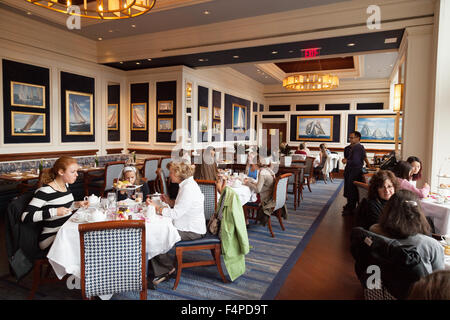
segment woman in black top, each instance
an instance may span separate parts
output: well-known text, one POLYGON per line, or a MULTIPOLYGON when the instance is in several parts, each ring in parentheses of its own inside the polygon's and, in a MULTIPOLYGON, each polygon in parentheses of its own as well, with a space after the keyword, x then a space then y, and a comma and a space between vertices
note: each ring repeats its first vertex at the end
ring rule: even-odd
POLYGON ((367 211, 363 213, 360 225, 364 228, 369 229, 371 225, 378 223, 379 218, 386 203, 390 198, 398 189, 398 185, 397 180, 395 176, 391 171, 385 170, 379 170, 371 179, 369 185, 368 202, 368 206, 367 211))
MULTIPOLYGON (((70 217, 72 213, 71 208, 74 198, 68 184, 72 184, 76 181, 78 174, 78 165, 76 159, 67 156, 63 156, 54 163, 53 167, 44 171, 40 179, 39 184, 41 187, 37 189, 32 200, 31 200, 22 216, 22 223, 41 223, 43 228, 39 238, 39 246, 41 250, 49 249, 59 229, 70 217)), ((77 208, 87 205, 87 201, 77 201, 73 207, 77 208)))

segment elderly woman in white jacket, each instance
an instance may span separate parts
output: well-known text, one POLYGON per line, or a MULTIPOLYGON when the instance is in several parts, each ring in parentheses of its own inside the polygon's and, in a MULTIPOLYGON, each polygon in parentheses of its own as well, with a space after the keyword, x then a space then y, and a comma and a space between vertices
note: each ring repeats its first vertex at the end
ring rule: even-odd
MULTIPOLYGON (((193 177, 195 166, 184 162, 171 162, 168 167, 169 169, 169 176, 172 182, 180 184, 178 194, 175 200, 171 200, 168 195, 162 195, 160 199, 168 204, 171 208, 155 206, 156 213, 160 215, 172 218, 175 227, 180 235, 182 241, 187 240, 193 240, 201 238, 206 234, 206 222, 204 214, 204 196, 193 177)), ((154 274, 153 285, 156 285, 166 280, 175 273, 175 269, 173 264, 173 260, 167 253, 153 257, 150 261, 154 274)), ((154 205, 150 200, 148 205, 154 205)))

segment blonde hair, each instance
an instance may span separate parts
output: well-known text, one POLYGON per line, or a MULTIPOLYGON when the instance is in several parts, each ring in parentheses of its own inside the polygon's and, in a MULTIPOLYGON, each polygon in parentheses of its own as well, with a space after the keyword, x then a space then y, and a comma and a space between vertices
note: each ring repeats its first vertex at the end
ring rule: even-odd
POLYGON ((77 160, 71 157, 65 156, 63 156, 58 159, 55 162, 52 168, 43 169, 40 178, 38 185, 38 187, 40 187, 45 184, 47 184, 54 180, 58 175, 59 170, 61 170, 66 171, 68 167, 72 164, 77 163, 77 160))
POLYGON ((195 169, 195 165, 190 165, 187 161, 183 161, 177 162, 173 161, 169 163, 168 162, 167 167, 169 170, 173 170, 174 174, 183 181, 184 180, 194 175, 195 169))
POLYGON ((142 184, 142 177, 139 170, 136 167, 132 166, 128 166, 123 168, 121 175, 120 180, 125 180, 125 176, 126 172, 134 172, 135 174, 136 179, 135 180, 135 184, 142 184))

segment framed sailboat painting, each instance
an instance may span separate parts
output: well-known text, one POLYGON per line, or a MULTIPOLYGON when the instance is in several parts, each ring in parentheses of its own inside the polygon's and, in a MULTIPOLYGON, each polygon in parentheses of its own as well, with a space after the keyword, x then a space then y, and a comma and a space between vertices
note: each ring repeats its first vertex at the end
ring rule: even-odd
POLYGON ((241 132, 241 133, 245 132, 247 128, 246 113, 246 107, 241 105, 236 104, 232 104, 232 131, 235 132, 241 132))
POLYGON ((11 136, 46 136, 45 121, 45 113, 22 112, 12 111, 11 114, 11 136))
POLYGON ((131 130, 147 130, 147 104, 145 103, 133 103, 131 106, 131 116, 130 114, 131 122, 131 130))
POLYGON ((297 127, 296 136, 297 140, 308 141, 333 141, 333 116, 332 115, 328 116, 297 116, 297 127))
POLYGON ((18 106, 38 108, 45 108, 45 86, 23 83, 19 82, 11 81, 11 106, 18 106))
POLYGON ((355 116, 355 129, 361 133, 361 142, 393 143, 395 143, 395 115, 373 115, 369 116, 355 116))
POLYGON ((107 122, 108 130, 117 130, 118 128, 118 104, 108 104, 107 122))
POLYGON ((93 135, 93 94, 87 93, 78 92, 66 90, 66 135, 93 135))

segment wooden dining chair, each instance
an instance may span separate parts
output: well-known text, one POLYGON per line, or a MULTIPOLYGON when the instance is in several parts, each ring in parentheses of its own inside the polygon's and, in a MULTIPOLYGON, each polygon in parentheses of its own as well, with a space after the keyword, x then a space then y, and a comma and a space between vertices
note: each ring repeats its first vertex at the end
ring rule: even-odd
POLYGON ((99 196, 104 196, 105 192, 113 189, 114 178, 115 179, 119 178, 125 165, 125 161, 115 161, 111 162, 108 162, 105 166, 103 174, 99 175, 90 174, 86 172, 84 182, 84 187, 85 195, 88 196, 89 194, 89 190, 93 189, 97 191, 99 196))
POLYGON ((149 183, 149 189, 150 187, 150 183, 152 186, 155 193, 156 191, 156 182, 158 177, 156 172, 158 168, 159 163, 160 159, 150 158, 149 158, 144 160, 143 171, 143 175, 147 180, 148 185, 149 183))
MULTIPOLYGON (((288 190, 288 185, 289 179, 293 176, 292 173, 287 173, 279 176, 275 178, 274 185, 273 198, 275 202, 275 206, 273 210, 272 216, 276 216, 278 220, 283 231, 286 230, 282 221, 281 210, 286 203, 288 190)), ((257 213, 261 208, 261 203, 246 203, 243 207, 246 223, 248 223, 248 220, 257 220, 257 213)), ((272 237, 275 237, 272 227, 271 221, 270 217, 267 222, 270 233, 272 237)), ((295 189, 294 192, 298 192, 295 189)))
POLYGON ((157 177, 157 188, 159 193, 167 195, 169 194, 169 191, 167 182, 167 178, 165 175, 164 171, 160 168, 159 167, 156 171, 157 177))
POLYGON ((172 162, 172 158, 170 157, 162 157, 160 160, 159 168, 161 168, 164 173, 164 174, 166 178, 169 177, 169 169, 167 168, 167 164, 170 162, 172 162))
POLYGON ((21 220, 22 215, 34 194, 33 192, 27 192, 15 198, 9 203, 6 214, 5 225, 5 231, 6 249, 8 258, 18 254, 20 249, 23 253, 25 260, 18 266, 20 270, 15 270, 15 266, 10 263, 10 272, 19 282, 30 270, 32 273, 32 286, 27 297, 28 301, 33 299, 40 285, 57 282, 61 281, 52 272, 52 267, 46 257, 47 252, 39 249, 38 244, 38 239, 42 229, 41 223, 23 223, 21 220), (28 264, 29 271, 22 270, 28 264), (21 276, 16 272, 22 272, 21 276), (46 266, 45 275, 43 272, 46 266))
POLYGON ((81 290, 83 299, 91 299, 91 297, 130 291, 139 291, 141 300, 147 300, 146 252, 145 221, 141 220, 132 220, 128 221, 110 221, 84 224, 80 224, 78 228, 80 236, 81 271, 81 290))
MULTIPOLYGON (((286 230, 282 221, 282 209, 285 205, 287 197, 288 182, 289 178, 292 174, 291 173, 287 173, 281 175, 276 178, 274 185, 273 198, 275 201, 275 206, 273 210, 272 216, 276 216, 278 220, 283 231, 286 230)), ((275 237, 273 232, 271 223, 271 219, 269 217, 268 222, 268 227, 272 237, 275 237)))
POLYGON ((305 160, 304 178, 306 181, 307 186, 310 192, 312 192, 310 185, 311 181, 313 177, 314 168, 313 164, 315 159, 314 157, 307 156, 305 160))
MULTIPOLYGON (((208 232, 207 232, 206 236, 200 239, 192 240, 180 241, 175 244, 177 266, 176 279, 172 290, 176 290, 181 277, 181 273, 184 268, 203 266, 216 265, 219 273, 224 283, 228 282, 224 274, 222 269, 220 255, 221 257, 221 242, 219 237, 208 232), (213 260, 206 260, 190 262, 183 262, 183 253, 190 251, 197 251, 199 250, 210 250, 213 257, 213 260)), ((208 220, 215 213, 217 206, 217 190, 215 181, 201 180, 196 180, 204 196, 204 209, 205 219, 208 220)), ((221 200, 224 201, 225 197, 224 195, 221 200)))

